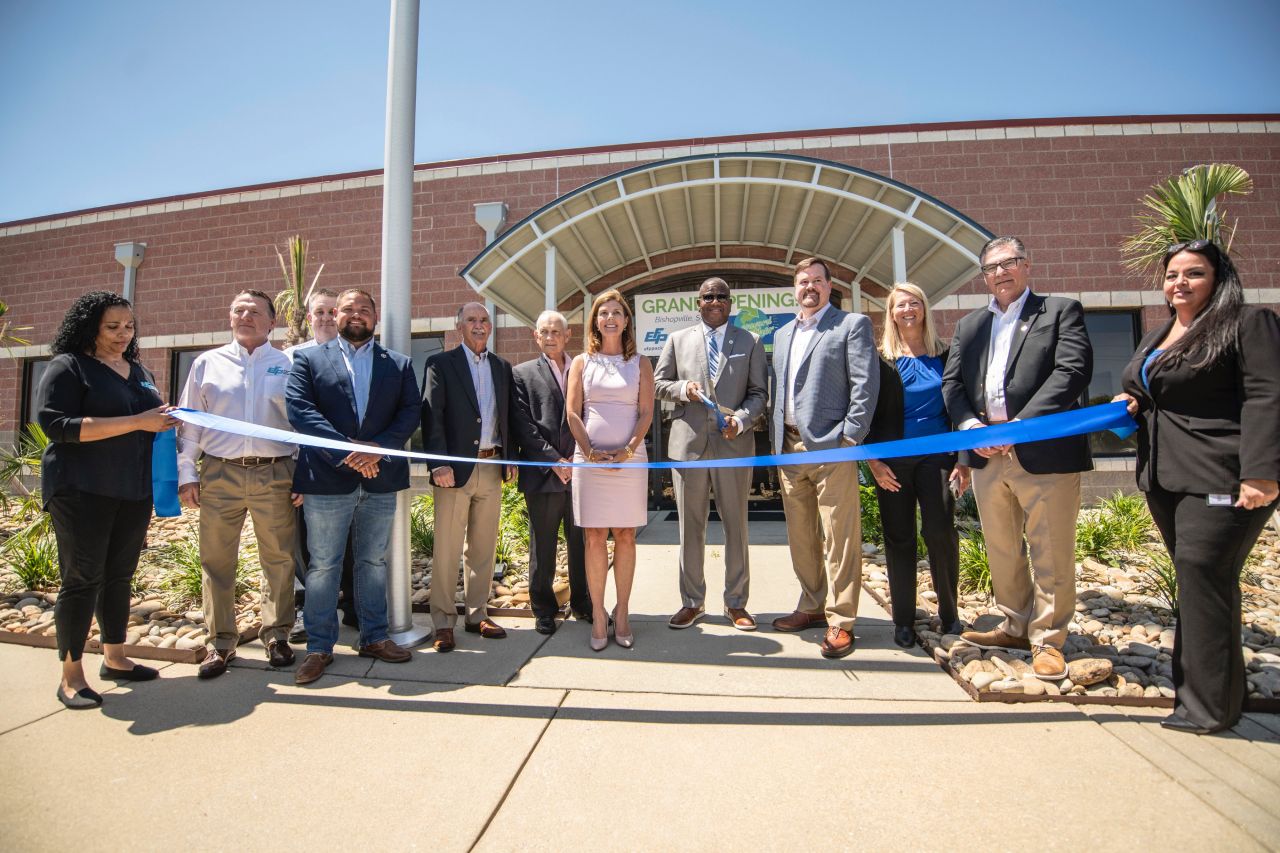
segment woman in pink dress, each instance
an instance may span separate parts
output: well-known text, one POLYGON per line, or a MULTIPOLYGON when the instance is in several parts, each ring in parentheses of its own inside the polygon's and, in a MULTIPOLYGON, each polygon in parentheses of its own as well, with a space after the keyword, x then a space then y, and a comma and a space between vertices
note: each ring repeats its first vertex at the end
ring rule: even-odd
MULTIPOLYGON (((644 463, 647 458, 643 441, 651 423, 654 401, 654 378, 650 361, 637 353, 631 310, 620 292, 610 289, 594 299, 588 325, 587 351, 574 359, 567 379, 566 416, 576 442, 574 462, 644 463)), ((607 540, 611 531, 614 539, 614 566, 617 603, 614 614, 615 641, 624 648, 634 646, 628 608, 636 561, 635 530, 647 522, 647 469, 640 466, 573 470, 572 493, 574 515, 585 536, 586 571, 593 607, 591 649, 601 651, 608 645, 608 621, 604 601, 608 570, 607 540)))

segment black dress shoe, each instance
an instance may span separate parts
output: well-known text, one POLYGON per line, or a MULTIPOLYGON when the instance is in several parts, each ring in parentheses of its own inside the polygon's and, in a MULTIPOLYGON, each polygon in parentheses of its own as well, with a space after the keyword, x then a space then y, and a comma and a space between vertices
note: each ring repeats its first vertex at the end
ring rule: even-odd
POLYGON ((73 710, 81 710, 99 707, 102 703, 102 696, 95 691, 88 687, 80 689, 70 699, 65 695, 61 685, 59 685, 56 694, 59 701, 66 707, 73 710))
POLYGON ((282 668, 290 666, 295 662, 295 653, 287 642, 282 642, 278 640, 271 640, 267 646, 267 658, 271 667, 276 668, 282 668))
POLYGON ((959 620, 957 620, 948 625, 943 627, 941 631, 942 635, 961 635, 965 630, 963 623, 959 620))
POLYGON ((915 646, 917 642, 917 635, 913 628, 908 626, 896 626, 894 632, 894 640, 895 644, 902 648, 911 648, 915 646))
POLYGON ((108 666, 104 661, 100 668, 99 675, 102 679, 118 681, 147 681, 155 679, 159 676, 159 670, 139 664, 135 664, 131 669, 116 669, 108 666))
POLYGON ((554 634, 557 628, 554 617, 546 616, 538 616, 535 621, 535 629, 539 634, 548 635, 554 634))
POLYGON ((1161 726, 1170 730, 1200 735, 1209 734, 1218 730, 1199 726, 1189 721, 1175 713, 1166 718, 1161 721, 1161 726))
POLYGON ((221 676, 227 671, 228 663, 236 657, 235 649, 223 651, 214 649, 209 649, 205 658, 199 666, 197 675, 199 679, 207 680, 221 676))

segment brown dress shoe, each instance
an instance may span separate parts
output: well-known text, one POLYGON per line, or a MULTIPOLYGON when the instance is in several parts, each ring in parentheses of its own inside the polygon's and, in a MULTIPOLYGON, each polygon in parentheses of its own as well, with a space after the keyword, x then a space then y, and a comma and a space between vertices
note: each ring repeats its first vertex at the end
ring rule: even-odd
POLYGON ((679 630, 686 629, 692 626, 705 615, 705 610, 701 607, 683 607, 668 619, 668 624, 670 628, 679 630))
POLYGON ((799 632, 812 627, 825 627, 827 623, 824 614, 811 614, 800 611, 796 611, 789 615, 773 620, 772 625, 775 630, 786 632, 799 632))
POLYGON ((442 628, 436 630, 433 642, 433 647, 436 652, 443 653, 450 652, 455 649, 454 632, 452 628, 442 628))
POLYGON ((979 648, 991 650, 998 649, 1007 649, 1023 651, 1030 651, 1030 642, 1025 638, 1012 636, 999 627, 989 632, 966 631, 960 635, 962 641, 979 648))
POLYGON ((479 634, 482 638, 489 639, 501 639, 507 636, 505 629, 489 619, 483 619, 478 623, 465 623, 464 628, 466 632, 479 634))
POLYGON ((319 679, 323 674, 325 669, 333 660, 332 654, 313 652, 307 654, 295 674, 295 683, 299 685, 311 683, 319 679))
POLYGON ((411 652, 399 646, 388 638, 381 641, 361 647, 358 654, 363 657, 371 657, 385 662, 398 663, 408 662, 412 657, 411 652))
POLYGON ((267 643, 266 655, 271 667, 276 668, 282 668, 290 666, 295 662, 295 653, 286 641, 272 640, 267 643))
POLYGON ((1057 681, 1067 677, 1068 671, 1063 654, 1059 649, 1046 645, 1035 646, 1032 661, 1032 668, 1037 678, 1047 681, 1057 681))
POLYGON ((820 647, 820 651, 823 657, 830 658, 841 658, 850 654, 854 649, 854 638, 851 632, 833 626, 828 628, 824 639, 820 647))
POLYGON ((755 631, 757 628, 757 624, 754 618, 749 612, 742 608, 731 608, 725 607, 724 614, 734 628, 741 631, 755 631))
POLYGON ((228 663, 236 657, 235 650, 225 650, 209 649, 205 658, 201 663, 198 670, 198 678, 207 680, 220 676, 226 672, 228 663))

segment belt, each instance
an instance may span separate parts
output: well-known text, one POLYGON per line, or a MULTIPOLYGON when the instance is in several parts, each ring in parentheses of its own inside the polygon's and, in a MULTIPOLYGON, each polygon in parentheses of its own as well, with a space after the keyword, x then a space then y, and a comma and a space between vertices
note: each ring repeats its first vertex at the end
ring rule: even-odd
POLYGON ((801 434, 798 427, 784 424, 784 432, 789 435, 798 436, 801 434))
POLYGON ((500 446, 491 448, 479 450, 477 454, 477 458, 485 459, 500 456, 502 448, 500 446))
POLYGON ((292 458, 291 456, 266 457, 243 457, 234 459, 230 459, 213 456, 212 458, 224 463, 241 467, 254 467, 272 464, 276 462, 292 458))
POLYGON ((990 420, 987 425, 990 426, 1005 424, 1011 422, 1008 420, 990 420))

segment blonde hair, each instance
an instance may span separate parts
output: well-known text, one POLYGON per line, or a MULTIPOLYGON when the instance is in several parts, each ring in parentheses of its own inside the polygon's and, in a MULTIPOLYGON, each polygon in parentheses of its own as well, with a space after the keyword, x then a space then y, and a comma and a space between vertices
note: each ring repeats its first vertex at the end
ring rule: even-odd
POLYGON ((923 328, 925 353, 930 356, 937 356, 945 346, 936 333, 928 300, 923 291, 918 285, 908 282, 894 283, 887 297, 886 304, 885 320, 880 343, 881 354, 892 363, 905 348, 902 338, 893 319, 893 310, 895 302, 895 294, 902 293, 912 296, 921 302, 923 313, 923 328))
POLYGON ((622 334, 623 358, 628 361, 635 355, 637 350, 634 332, 634 321, 632 311, 625 297, 617 289, 610 289, 600 294, 594 299, 588 320, 587 353, 594 354, 599 351, 603 343, 602 335, 597 327, 597 318, 601 306, 608 301, 616 301, 621 305, 627 322, 622 334))

